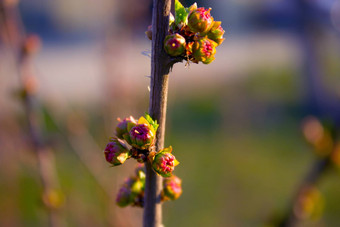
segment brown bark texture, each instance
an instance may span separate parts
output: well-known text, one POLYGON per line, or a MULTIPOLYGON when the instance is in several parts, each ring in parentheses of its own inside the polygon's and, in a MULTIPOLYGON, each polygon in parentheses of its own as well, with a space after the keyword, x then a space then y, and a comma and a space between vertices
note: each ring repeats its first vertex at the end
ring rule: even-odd
MULTIPOLYGON (((171 0, 154 0, 153 3, 152 30, 152 45, 151 68, 150 96, 149 113, 152 118, 158 122, 159 126, 156 136, 155 150, 158 151, 164 148, 165 125, 166 119, 166 113, 167 101, 169 72, 172 65, 171 60, 164 50, 163 45, 164 40, 169 28, 169 18, 171 7, 171 0)), ((145 198, 143 224, 144 227, 158 227, 162 226, 162 211, 161 202, 162 178, 153 171, 149 163, 146 163, 146 175, 145 198)))

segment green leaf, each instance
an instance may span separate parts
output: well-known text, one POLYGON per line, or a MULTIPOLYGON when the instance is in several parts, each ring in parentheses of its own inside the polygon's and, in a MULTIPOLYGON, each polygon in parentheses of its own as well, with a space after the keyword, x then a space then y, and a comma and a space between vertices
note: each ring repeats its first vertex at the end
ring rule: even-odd
POLYGON ((176 25, 179 25, 183 23, 184 25, 187 24, 188 20, 188 16, 189 12, 188 9, 183 6, 179 1, 180 0, 175 0, 175 21, 176 25))
POLYGON ((148 113, 145 113, 145 119, 150 123, 148 124, 152 125, 155 131, 156 132, 159 126, 159 123, 158 125, 156 120, 155 122, 148 113))

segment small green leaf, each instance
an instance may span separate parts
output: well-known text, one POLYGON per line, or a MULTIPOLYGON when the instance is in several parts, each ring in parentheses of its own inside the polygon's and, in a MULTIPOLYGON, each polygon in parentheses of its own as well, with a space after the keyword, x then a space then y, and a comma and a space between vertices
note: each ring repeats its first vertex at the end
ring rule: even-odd
POLYGON ((145 113, 145 119, 150 123, 148 124, 152 125, 155 131, 156 132, 159 126, 159 123, 158 125, 156 120, 155 122, 148 113, 145 113))
POLYGON ((179 1, 180 0, 175 0, 175 21, 176 25, 179 25, 183 23, 184 25, 187 24, 188 20, 188 16, 189 12, 188 9, 183 6, 179 1))

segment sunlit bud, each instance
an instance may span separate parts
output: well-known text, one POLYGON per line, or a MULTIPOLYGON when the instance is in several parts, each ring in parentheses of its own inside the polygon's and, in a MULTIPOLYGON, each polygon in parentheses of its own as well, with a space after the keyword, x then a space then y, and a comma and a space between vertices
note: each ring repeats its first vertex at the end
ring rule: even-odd
POLYGON ((223 36, 225 32, 221 26, 221 21, 214 21, 212 26, 210 30, 207 35, 208 35, 208 38, 214 41, 219 45, 224 41, 224 40, 223 36))
POLYGON ((105 148, 104 153, 107 162, 108 162, 114 165, 114 166, 122 164, 129 158, 129 151, 126 146, 120 139, 116 138, 112 138, 105 148))
POLYGON ((149 147, 153 145, 155 137, 155 135, 150 125, 146 124, 137 124, 137 125, 131 128, 129 132, 129 138, 126 138, 129 140, 127 140, 130 145, 138 149, 144 150, 149 148, 149 147))
POLYGON ((128 134, 128 124, 135 126, 137 123, 135 119, 131 116, 128 118, 123 119, 125 120, 121 120, 118 118, 119 123, 118 124, 116 128, 116 136, 121 139, 123 139, 124 134, 128 134))
POLYGON ((164 178, 163 183, 163 199, 165 200, 169 199, 171 200, 175 200, 179 198, 182 193, 181 180, 181 179, 174 175, 173 176, 168 178, 164 178))
POLYGON ((160 175, 164 177, 170 177, 172 174, 173 169, 174 171, 175 166, 179 164, 174 155, 171 154, 172 148, 170 147, 162 150, 158 153, 155 156, 152 163, 152 167, 156 173, 157 172, 160 175))
POLYGON ((202 38, 197 38, 199 39, 195 41, 192 47, 192 52, 194 59, 198 61, 202 61, 204 64, 208 64, 212 62, 215 58, 214 56, 216 52, 216 49, 217 43, 205 37, 200 37, 202 38))
POLYGON ((188 18, 188 25, 192 32, 197 32, 204 33, 209 31, 213 23, 213 17, 211 17, 210 12, 211 8, 207 9, 203 8, 198 8, 193 10, 190 14, 188 18))
POLYGON ((185 50, 186 42, 185 38, 182 36, 176 33, 177 34, 174 34, 166 36, 164 43, 164 48, 167 53, 171 56, 178 56, 183 54, 185 50))

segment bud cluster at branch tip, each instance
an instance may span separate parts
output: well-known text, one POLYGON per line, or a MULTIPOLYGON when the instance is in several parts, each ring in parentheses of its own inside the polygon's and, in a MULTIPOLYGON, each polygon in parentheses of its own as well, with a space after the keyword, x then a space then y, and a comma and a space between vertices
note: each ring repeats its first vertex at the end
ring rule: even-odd
MULTIPOLYGON (((214 18, 210 15, 211 8, 207 9, 202 7, 198 8, 196 3, 187 8, 186 8, 177 0, 175 0, 175 17, 170 13, 169 28, 169 35, 167 35, 164 41, 164 49, 166 53, 172 57, 175 57, 195 63, 201 62, 205 64, 208 64, 215 60, 216 47, 220 45, 224 40, 223 36, 225 32, 221 26, 221 21, 214 21, 214 18)), ((151 40, 152 38, 152 34, 151 25, 146 32, 147 37, 151 40)))

